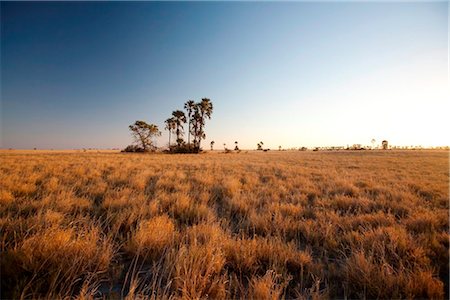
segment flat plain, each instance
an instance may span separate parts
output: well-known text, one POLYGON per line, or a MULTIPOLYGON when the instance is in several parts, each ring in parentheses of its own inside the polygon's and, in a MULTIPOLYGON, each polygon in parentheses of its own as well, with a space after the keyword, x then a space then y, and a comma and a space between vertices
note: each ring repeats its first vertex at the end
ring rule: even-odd
POLYGON ((120 298, 242 298, 263 299, 298 298, 448 298, 449 236, 449 155, 447 151, 283 151, 227 153, 209 152, 197 155, 139 154, 87 151, 3 151, 0 156, 1 297, 6 298, 120 298))

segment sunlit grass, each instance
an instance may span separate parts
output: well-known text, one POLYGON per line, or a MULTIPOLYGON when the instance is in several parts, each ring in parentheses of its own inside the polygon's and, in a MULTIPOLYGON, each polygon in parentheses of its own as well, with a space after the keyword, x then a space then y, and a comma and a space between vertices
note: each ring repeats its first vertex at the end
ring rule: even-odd
POLYGON ((111 152, 36 152, 2 151, 0 155, 0 207, 2 298, 121 297, 243 298, 258 299, 337 297, 362 298, 444 298, 448 280, 449 240, 448 153, 439 151, 291 152, 208 153, 197 155, 127 154, 111 152))

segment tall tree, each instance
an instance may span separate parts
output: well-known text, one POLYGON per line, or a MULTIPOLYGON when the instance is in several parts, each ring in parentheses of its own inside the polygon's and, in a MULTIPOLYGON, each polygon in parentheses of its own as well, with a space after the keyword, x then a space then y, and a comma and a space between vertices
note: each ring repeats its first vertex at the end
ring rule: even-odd
POLYGON ((188 110, 187 111, 188 127, 188 145, 190 148, 190 142, 191 124, 191 120, 195 105, 195 102, 192 100, 188 100, 184 105, 184 109, 188 110))
POLYGON ((183 137, 183 133, 184 127, 183 129, 183 124, 186 123, 186 117, 183 111, 177 110, 172 113, 173 119, 175 123, 176 129, 177 143, 180 147, 183 142, 182 135, 183 137))
POLYGON ((153 124, 149 124, 144 121, 137 120, 134 124, 128 126, 131 132, 131 133, 134 138, 136 143, 140 144, 140 145, 144 151, 152 150, 156 146, 154 146, 152 141, 152 137, 162 135, 158 128, 158 126, 153 124))
POLYGON ((208 98, 203 98, 200 103, 196 103, 194 110, 192 121, 193 121, 193 131, 195 138, 195 146, 199 151, 201 144, 201 140, 206 137, 204 130, 205 122, 206 118, 210 119, 213 109, 212 101, 208 98))
POLYGON ((193 137, 193 142, 194 148, 198 148, 198 136, 200 131, 201 125, 201 116, 200 109, 198 103, 196 103, 194 107, 193 112, 191 116, 191 133, 193 137))
POLYGON ((213 147, 215 143, 216 142, 212 141, 210 143, 211 151, 213 151, 213 147))
POLYGON ((175 122, 173 118, 169 118, 165 121, 166 127, 165 125, 165 129, 169 131, 169 148, 170 150, 171 142, 171 134, 173 130, 175 130, 176 127, 175 122))

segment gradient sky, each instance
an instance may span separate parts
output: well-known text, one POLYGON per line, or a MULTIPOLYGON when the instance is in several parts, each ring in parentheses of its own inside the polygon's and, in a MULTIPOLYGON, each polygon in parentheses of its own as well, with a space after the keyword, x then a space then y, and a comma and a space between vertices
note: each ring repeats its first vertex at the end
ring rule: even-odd
MULTIPOLYGON (((449 6, 447 2, 421 3, 416 2, 392 3, 329 3, 297 3, 137 2, 79 2, 14 3, 1 2, 1 148, 44 148, 123 147, 132 142, 127 126, 139 119, 164 127, 164 120, 176 109, 181 109, 186 100, 210 97, 214 105, 212 119, 207 122, 205 149, 213 139, 219 149, 224 142, 231 148, 236 139, 242 148, 255 148, 260 139, 269 148, 357 144, 370 144, 370 139, 386 139, 395 145, 449 145, 448 124, 449 106, 448 56, 449 6)), ((167 131, 158 140, 158 147, 167 144, 167 131)))

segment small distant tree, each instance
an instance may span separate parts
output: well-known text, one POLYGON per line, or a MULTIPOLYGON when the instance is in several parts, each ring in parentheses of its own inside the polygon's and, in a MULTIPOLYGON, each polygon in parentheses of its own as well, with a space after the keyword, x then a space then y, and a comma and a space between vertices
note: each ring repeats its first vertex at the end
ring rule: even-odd
POLYGON ((280 144, 279 149, 280 152, 282 150, 282 146, 280 144))
POLYGON ((388 141, 387 140, 383 140, 382 143, 382 148, 383 150, 387 150, 388 148, 388 141))
POLYGON ((224 150, 228 149, 226 147, 226 143, 223 143, 224 149, 224 150))
POLYGON ((233 142, 235 143, 235 147, 234 150, 237 151, 239 150, 238 143, 237 141, 233 142))
POLYGON ((152 138, 161 135, 157 125, 152 124, 148 124, 144 121, 137 120, 134 124, 128 126, 132 135, 136 142, 142 147, 143 151, 153 150, 156 147, 153 145, 152 138))
POLYGON ((212 141, 210 143, 211 151, 213 151, 213 147, 215 143, 216 142, 212 141))
POLYGON ((257 145, 257 150, 263 150, 263 144, 264 144, 261 140, 257 145))

